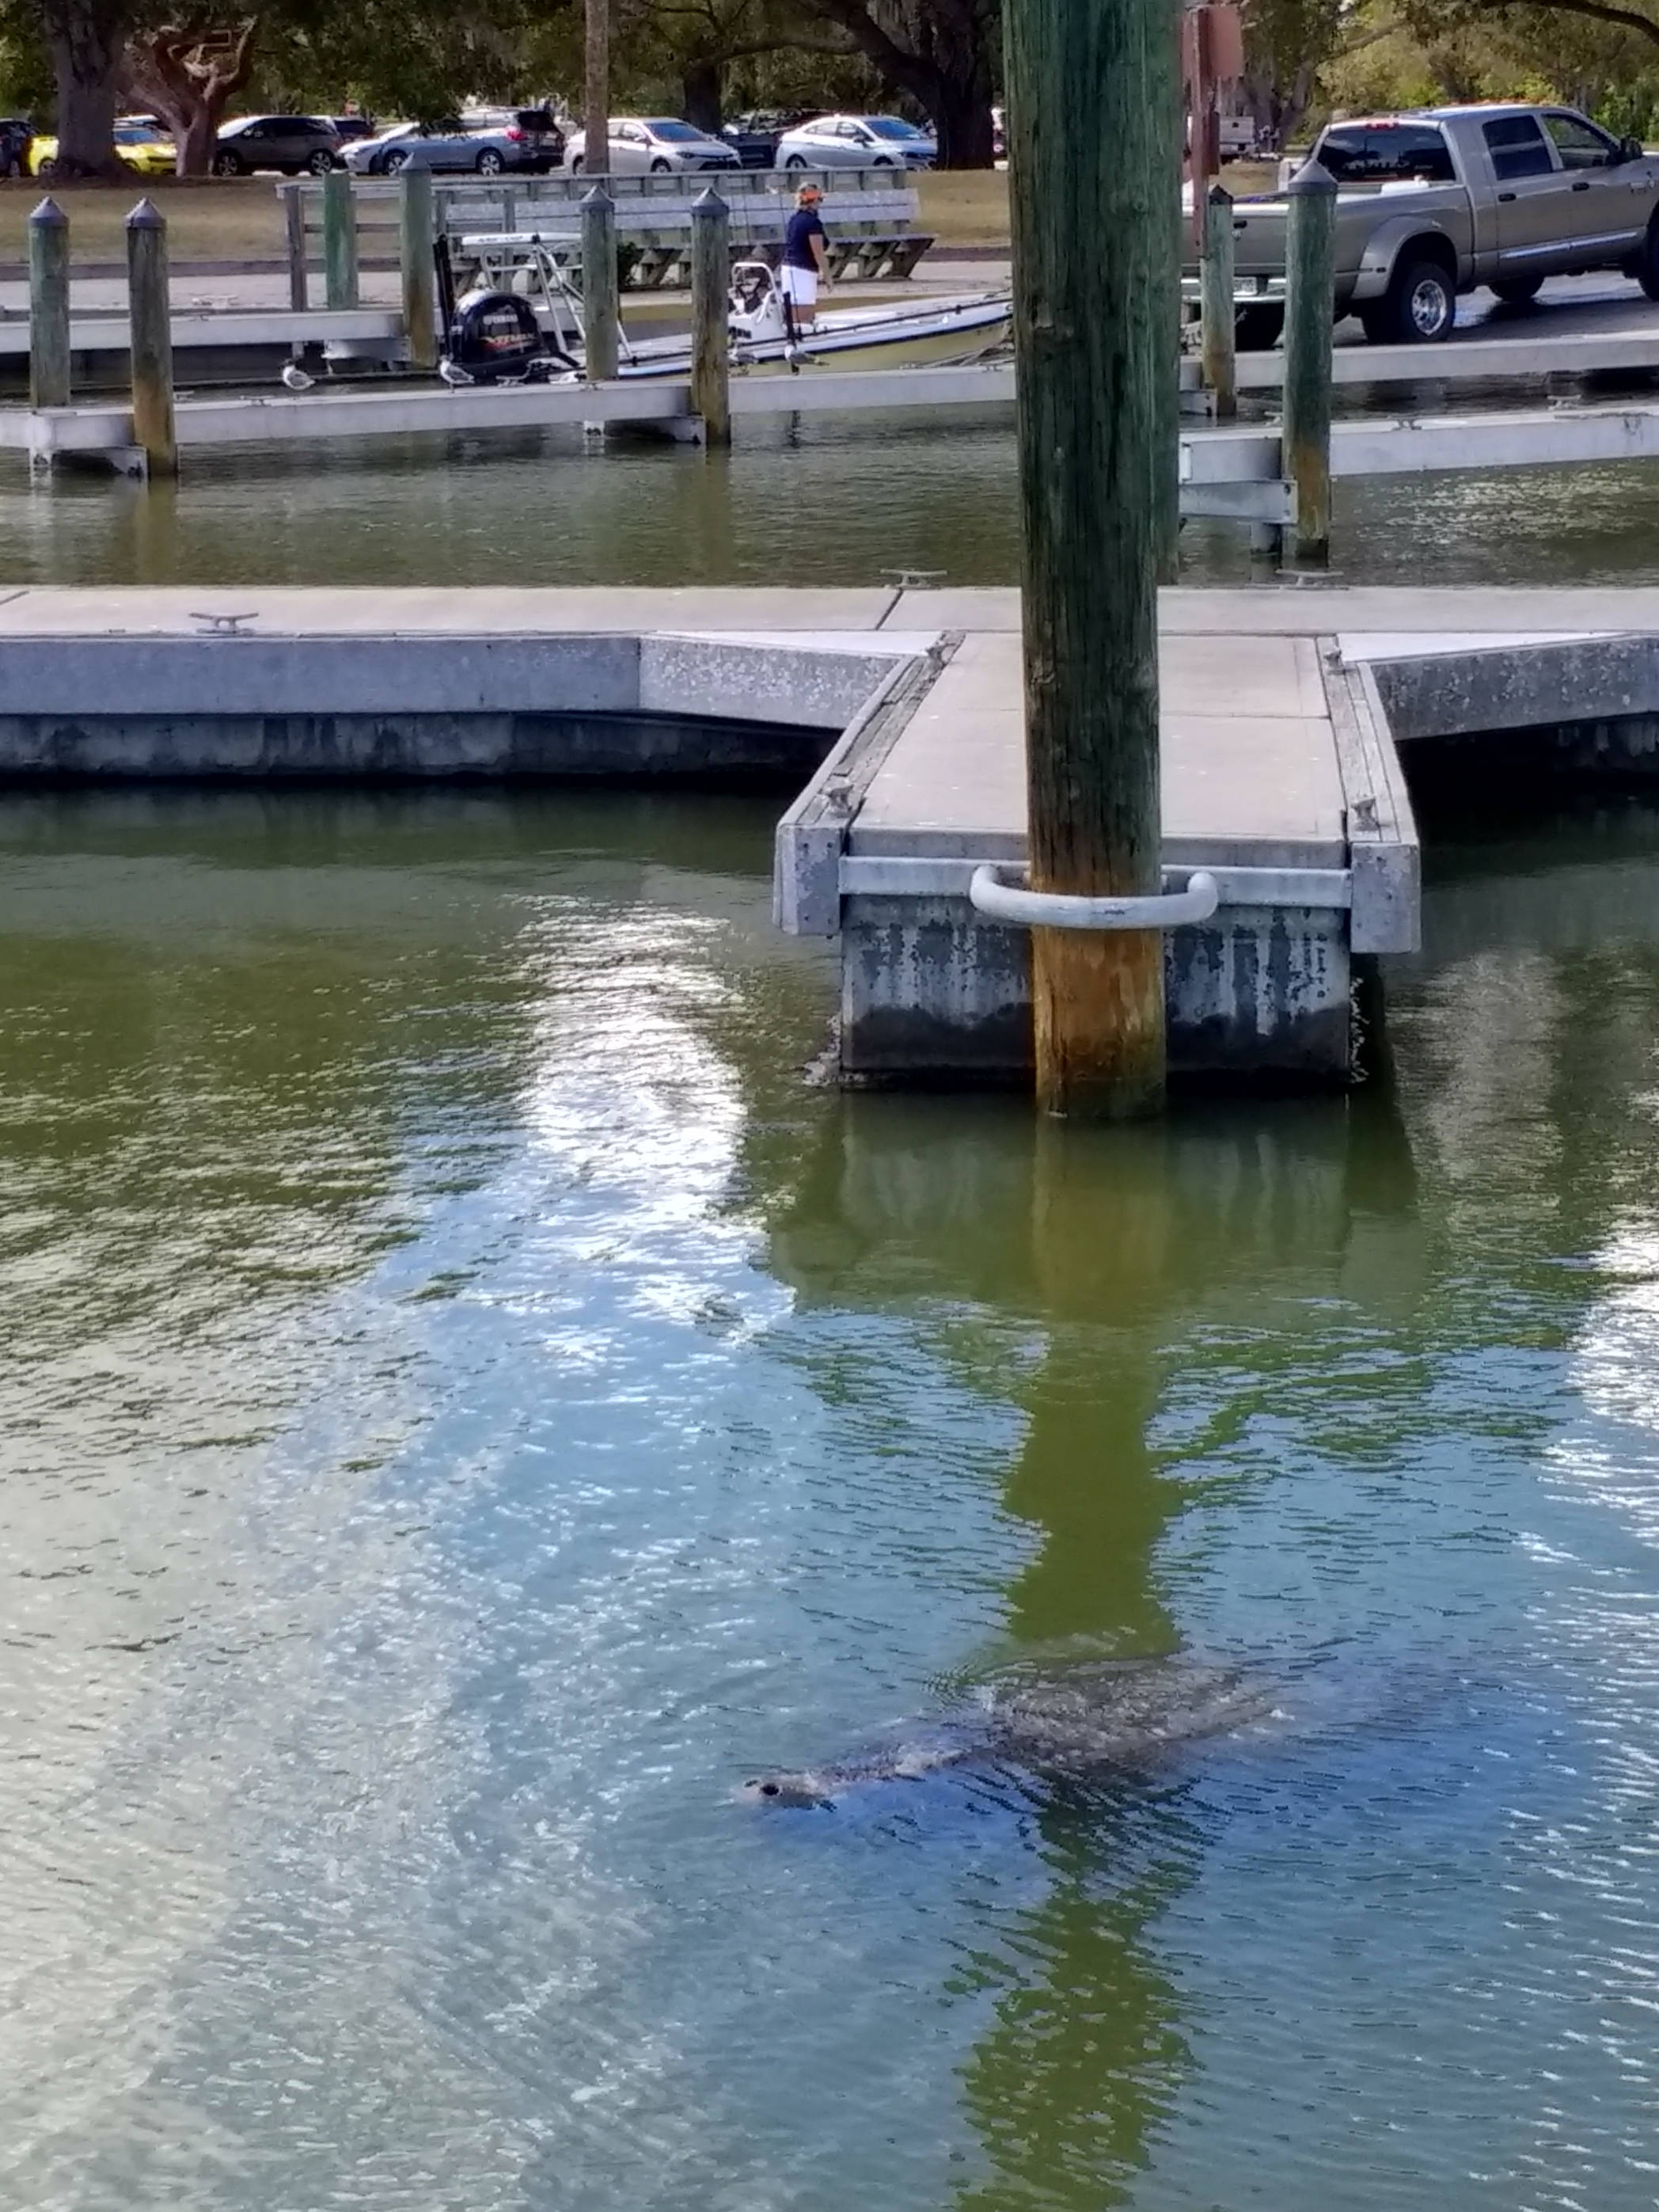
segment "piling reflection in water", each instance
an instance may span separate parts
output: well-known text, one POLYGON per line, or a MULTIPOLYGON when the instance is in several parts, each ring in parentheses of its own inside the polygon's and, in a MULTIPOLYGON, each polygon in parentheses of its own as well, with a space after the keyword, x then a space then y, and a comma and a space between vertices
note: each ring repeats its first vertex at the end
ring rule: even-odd
MULTIPOLYGON (((1003 1631, 981 1663, 1020 1656, 1060 1668, 1081 1650, 1176 1657, 1182 1643, 1160 1549, 1197 1487, 1153 1435, 1180 1345, 1202 1336, 1206 1317, 1324 1292, 1383 1321, 1407 1322, 1423 1285, 1424 1250, 1412 1158, 1392 1094, 1381 1087, 1343 1099, 1188 1109, 1158 1124, 1107 1131, 1067 1127, 994 1105, 869 1097, 838 1103, 800 1208, 805 1226, 776 1240, 785 1273, 809 1298, 868 1298, 880 1286, 908 1306, 973 1314, 963 1354, 985 1374, 978 1332, 994 1316, 1024 1351, 1024 1380, 989 1361, 1023 1411, 1023 1434, 1002 1492, 1008 1512, 1031 1532, 1032 1549, 1009 1586, 1003 1631), (818 1241, 831 1219, 845 1241, 834 1257, 818 1241)), ((1188 1805, 1184 1782, 1217 1747, 1200 1741, 1139 1777, 1028 1778, 1047 1892, 1034 1905, 987 1912, 954 1992, 989 2010, 961 2080, 987 2170, 957 2192, 963 2212, 1006 2212, 1035 2202, 1077 2209, 1126 2200, 1194 2063, 1183 1998, 1159 1923, 1197 1875, 1206 1845, 1206 1814, 1188 1805)), ((1230 1398, 1230 1421, 1272 1408, 1273 1376, 1267 1364, 1230 1398)), ((1243 1654, 1268 1669, 1287 1653, 1243 1654)))

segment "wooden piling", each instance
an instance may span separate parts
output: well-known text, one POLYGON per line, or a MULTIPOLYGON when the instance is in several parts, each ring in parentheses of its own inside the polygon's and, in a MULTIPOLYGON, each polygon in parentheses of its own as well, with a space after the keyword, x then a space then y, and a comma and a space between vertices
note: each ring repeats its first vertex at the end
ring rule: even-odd
MULTIPOLYGON (((1030 883, 1035 890, 1102 896, 1152 895, 1161 889, 1156 568, 1160 500, 1157 456, 1165 400, 1157 364, 1172 353, 1178 298, 1167 241, 1179 215, 1166 160, 1176 137, 1168 0, 1008 0, 1006 15, 1023 566, 1030 883)), ((1152 932, 1082 933, 1038 928, 1031 935, 1038 1102, 1049 1112, 1116 1120, 1157 1111, 1163 1100, 1165 1059, 1163 934, 1152 932)))
POLYGON ((705 188, 692 206, 692 331, 691 406, 703 422, 705 444, 709 447, 727 446, 731 443, 730 379, 730 282, 729 209, 716 190, 705 188))
POLYGON ((69 219, 50 196, 42 199, 28 219, 30 408, 67 407, 71 397, 71 373, 69 219))
POLYGON ((1288 183, 1287 277, 1282 439, 1285 472, 1294 488, 1297 512, 1291 538, 1295 558, 1300 563, 1322 566, 1328 561, 1330 530, 1330 434, 1332 407, 1336 179, 1321 164, 1309 161, 1288 183))
POLYGON ((1158 407, 1157 432, 1152 449, 1155 580, 1159 585, 1178 582, 1180 569, 1180 392, 1183 313, 1181 295, 1181 271, 1183 255, 1181 8, 1177 0, 1163 0, 1161 19, 1150 25, 1150 58, 1160 70, 1151 88, 1153 118, 1159 127, 1156 165, 1165 191, 1157 235, 1164 255, 1151 276, 1152 295, 1164 303, 1164 312, 1149 325, 1153 346, 1152 373, 1158 407))
POLYGON ((173 476, 177 470, 167 230, 166 220, 147 198, 132 210, 126 220, 131 398, 134 442, 143 455, 147 471, 152 477, 173 476))
POLYGON ((580 203, 582 269, 581 294, 585 370, 589 383, 614 379, 617 373, 620 313, 614 200, 602 185, 596 185, 585 194, 580 203))
POLYGON ((1211 395, 1217 420, 1233 420, 1237 415, 1235 245, 1232 197, 1223 185, 1215 184, 1208 193, 1200 274, 1201 358, 1204 382, 1211 395))
POLYGON ((436 308, 436 282, 432 172, 412 164, 400 172, 400 258, 404 316, 410 362, 414 368, 429 371, 436 368, 439 349, 436 308))
POLYGON ((309 306, 305 221, 304 187, 297 183, 290 185, 282 191, 291 307, 295 313, 307 313, 309 306))
POLYGON ((356 309, 360 304, 359 254, 353 177, 348 169, 330 170, 322 179, 322 202, 325 304, 331 309, 356 309))

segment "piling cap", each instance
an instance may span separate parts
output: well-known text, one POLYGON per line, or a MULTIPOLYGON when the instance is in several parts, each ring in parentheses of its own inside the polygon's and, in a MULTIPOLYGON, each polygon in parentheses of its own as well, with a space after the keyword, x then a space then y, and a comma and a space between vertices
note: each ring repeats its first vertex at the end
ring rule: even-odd
POLYGON ((147 196, 136 205, 126 218, 125 227, 129 230, 151 230, 166 231, 166 219, 147 196))
POLYGON ((1286 197, 1310 194, 1336 193, 1339 180, 1317 160, 1310 159, 1297 170, 1285 187, 1286 197))
POLYGON ((49 228, 66 228, 69 221, 67 215, 49 194, 42 199, 30 215, 28 221, 31 227, 49 228))
POLYGON ((583 195, 580 204, 584 210, 590 210, 603 211, 614 210, 615 202, 602 184, 596 184, 583 195))
POLYGON ((727 204, 715 189, 711 185, 704 188, 693 204, 691 211, 694 216, 701 216, 706 218, 717 217, 730 212, 727 204))

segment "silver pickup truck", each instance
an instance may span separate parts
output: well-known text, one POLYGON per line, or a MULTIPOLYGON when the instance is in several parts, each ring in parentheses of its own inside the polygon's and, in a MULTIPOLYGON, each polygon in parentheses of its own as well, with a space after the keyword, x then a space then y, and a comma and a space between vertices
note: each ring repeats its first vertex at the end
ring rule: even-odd
MULTIPOLYGON (((1507 303, 1530 301, 1547 276, 1613 268, 1636 279, 1650 299, 1659 300, 1659 164, 1633 140, 1619 141, 1567 107, 1493 104, 1435 109, 1328 125, 1312 153, 1338 179, 1336 311, 1358 315, 1372 343, 1434 343, 1452 331, 1456 295, 1487 285, 1507 303)), ((1258 347, 1275 343, 1282 324, 1287 201, 1273 197, 1238 200, 1234 218, 1239 343, 1258 347)))

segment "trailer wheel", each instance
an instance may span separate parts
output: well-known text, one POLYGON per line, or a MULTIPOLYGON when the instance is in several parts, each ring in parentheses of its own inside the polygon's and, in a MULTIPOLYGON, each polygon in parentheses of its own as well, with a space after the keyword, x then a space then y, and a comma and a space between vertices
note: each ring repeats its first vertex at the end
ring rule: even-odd
POLYGON ((1235 323, 1235 343, 1237 349, 1248 351, 1270 350, 1278 344, 1282 335, 1285 312, 1282 305, 1246 305, 1237 309, 1235 323))

